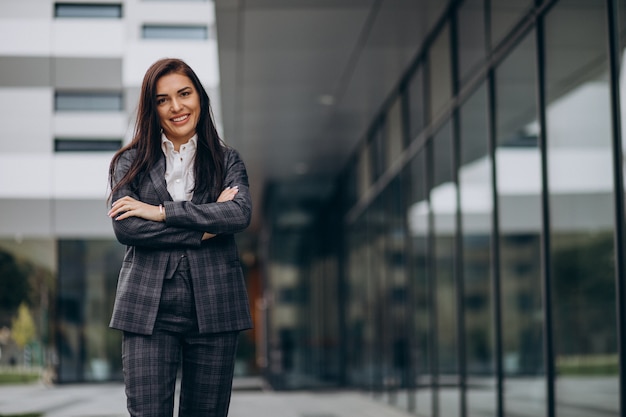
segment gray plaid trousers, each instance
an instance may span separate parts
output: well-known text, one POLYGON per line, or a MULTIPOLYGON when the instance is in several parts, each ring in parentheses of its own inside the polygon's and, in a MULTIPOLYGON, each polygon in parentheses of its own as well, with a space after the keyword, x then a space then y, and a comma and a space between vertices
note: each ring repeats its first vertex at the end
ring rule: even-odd
POLYGON ((122 354, 128 411, 132 417, 173 417, 175 386, 178 371, 182 361, 182 372, 179 417, 227 417, 230 400, 235 356, 239 332, 199 334, 192 288, 187 259, 183 256, 173 277, 164 281, 156 323, 152 335, 146 335, 124 332, 122 354))

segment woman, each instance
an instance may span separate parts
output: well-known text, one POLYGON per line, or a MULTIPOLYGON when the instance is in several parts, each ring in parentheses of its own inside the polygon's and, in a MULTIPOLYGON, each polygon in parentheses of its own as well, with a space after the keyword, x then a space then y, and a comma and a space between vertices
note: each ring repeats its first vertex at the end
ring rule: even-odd
POLYGON ((180 416, 226 416, 228 412, 238 333, 252 327, 247 294, 233 234, 246 228, 250 222, 251 204, 245 167, 237 152, 222 142, 213 123, 208 96, 193 70, 180 59, 162 59, 153 64, 145 74, 140 95, 135 132, 132 141, 113 156, 109 170, 112 206, 109 212, 117 239, 127 247, 120 273, 110 327, 123 331, 122 358, 128 410, 132 416, 172 416, 176 377, 180 362, 182 370, 180 402, 180 416))

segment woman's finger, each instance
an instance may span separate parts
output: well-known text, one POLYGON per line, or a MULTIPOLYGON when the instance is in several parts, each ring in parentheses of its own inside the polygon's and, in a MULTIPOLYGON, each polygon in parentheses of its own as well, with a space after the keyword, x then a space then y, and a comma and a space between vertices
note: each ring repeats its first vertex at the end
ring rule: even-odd
MULTIPOLYGON (((134 210, 131 204, 138 201, 130 197, 125 196, 113 202, 112 206, 108 213, 109 217, 115 217, 121 213, 128 212, 134 210)), ((129 216, 124 216, 127 217, 129 216)))
POLYGON ((237 186, 233 187, 228 187, 223 190, 219 196, 217 200, 217 202, 222 202, 231 201, 234 197, 237 194, 238 190, 237 186))

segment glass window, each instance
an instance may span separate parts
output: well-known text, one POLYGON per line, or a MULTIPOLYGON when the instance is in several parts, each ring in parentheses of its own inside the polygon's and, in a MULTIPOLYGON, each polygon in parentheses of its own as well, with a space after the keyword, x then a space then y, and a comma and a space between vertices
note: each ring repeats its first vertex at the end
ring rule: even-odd
POLYGON ((386 129, 386 146, 385 153, 387 156, 387 161, 386 165, 389 167, 397 160, 404 148, 403 144, 404 140, 403 129, 402 104, 402 97, 398 96, 394 101, 388 112, 387 112, 385 125, 386 129))
POLYGON ((55 95, 55 111, 123 111, 123 99, 121 93, 111 92, 57 92, 55 95))
POLYGON ((58 242, 59 272, 56 341, 59 358, 58 378, 60 382, 118 380, 122 378, 121 359, 121 332, 109 330, 108 325, 112 311, 119 271, 123 258, 124 248, 117 241, 101 240, 62 240, 58 242))
POLYGON ((408 405, 408 399, 405 389, 407 385, 407 373, 410 358, 409 343, 407 332, 407 311, 408 307, 407 298, 408 294, 406 264, 405 259, 406 233, 404 225, 404 197, 402 176, 396 176, 389 184, 381 195, 384 206, 384 215, 381 220, 385 235, 384 250, 384 265, 385 277, 381 292, 384 302, 382 335, 384 335, 385 386, 389 393, 389 401, 405 409, 408 405))
POLYGON ((53 239, 42 239, 24 238, 0 238, 0 331, 2 342, 0 360, 0 367, 5 370, 17 366, 23 369, 33 368, 39 377, 39 371, 55 365, 51 360, 54 338, 50 331, 54 326, 50 314, 50 308, 55 303, 57 268, 56 245, 53 239), (12 326, 12 322, 19 314, 23 319, 31 322, 36 328, 32 337, 24 339, 25 345, 19 345, 8 337, 7 331, 12 326), (30 354, 26 355, 27 350, 30 354))
POLYGON ((617 331, 615 296, 616 287, 614 263, 614 209, 610 89, 608 74, 606 3, 593 0, 562 0, 550 11, 545 20, 545 53, 548 178, 550 195, 551 249, 553 291, 554 343, 556 374, 556 399, 557 415, 570 415, 575 408, 581 414, 601 395, 604 399, 598 406, 603 415, 619 416, 619 389, 617 331))
POLYGON ((434 259, 435 303, 437 330, 437 356, 436 363, 438 370, 439 400, 440 416, 458 416, 460 411, 459 370, 458 353, 457 290, 455 270, 456 248, 455 239, 456 233, 457 187, 454 181, 452 134, 452 124, 449 120, 432 139, 433 157, 433 183, 430 192, 430 199, 434 223, 434 259))
POLYGON ((371 142, 367 141, 361 149, 359 153, 358 168, 358 197, 361 198, 368 191, 371 184, 372 174, 372 162, 370 154, 371 152, 371 142))
POLYGON ((491 0, 491 12, 490 16, 491 28, 491 46, 494 47, 501 41, 528 12, 533 6, 535 0, 491 0))
POLYGON ((459 170, 460 204, 462 230, 463 256, 462 262, 464 285, 465 348, 467 372, 467 402, 468 416, 496 415, 496 389, 495 370, 493 289, 492 285, 493 275, 491 255, 493 202, 492 181, 492 163, 488 148, 489 134, 487 111, 488 107, 487 90, 484 83, 460 108, 460 146, 461 164, 459 170))
POLYGON ((358 199, 357 180, 358 177, 357 172, 357 159, 353 153, 350 158, 341 181, 342 181, 341 188, 342 186, 342 194, 344 195, 346 207, 348 208, 352 207, 356 203, 358 199))
POLYGON ((429 49, 429 58, 428 56, 429 67, 430 121, 437 117, 449 102, 452 95, 451 61, 449 25, 445 25, 429 49))
POLYGON ((465 0, 458 9, 458 28, 457 32, 458 42, 458 56, 459 78, 461 86, 464 80, 475 71, 480 64, 484 61, 486 54, 485 27, 485 0, 465 0))
POLYGON ((207 26, 203 25, 143 25, 142 30, 142 37, 145 39, 170 39, 174 40, 183 39, 205 40, 209 38, 209 31, 207 26))
POLYGON ((425 107, 423 66, 419 66, 417 70, 414 74, 409 83, 408 89, 409 117, 409 124, 410 136, 409 141, 411 141, 421 132, 424 127, 425 121, 425 107))
POLYGON ((56 138, 54 142, 54 148, 55 152, 86 152, 101 151, 114 152, 120 149, 122 145, 122 139, 70 139, 56 138))
POLYGON ((386 203, 381 193, 368 208, 368 229, 370 246, 368 264, 370 279, 369 283, 371 292, 370 309, 374 332, 372 341, 373 361, 371 365, 373 370, 373 389, 375 393, 381 395, 391 387, 389 383, 391 378, 389 356, 387 348, 389 335, 388 326, 386 322, 387 312, 386 285, 388 277, 385 260, 387 246, 386 237, 387 218, 386 203))
POLYGON ((531 32, 496 69, 496 141, 495 160, 497 177, 496 181, 499 210, 500 275, 502 314, 502 331, 504 386, 504 414, 518 414, 541 417, 546 416, 545 387, 545 364, 543 352, 543 323, 541 247, 542 218, 541 201, 542 176, 538 143, 536 47, 535 33, 531 32))
POLYGON ((338 289, 338 259, 334 255, 339 249, 338 239, 331 238, 339 229, 337 225, 339 210, 332 206, 324 210, 323 221, 316 221, 315 226, 320 232, 317 236, 327 238, 307 239, 302 242, 300 253, 306 253, 306 260, 300 262, 302 278, 301 284, 289 289, 291 302, 295 307, 299 303, 302 314, 302 321, 296 331, 300 334, 298 344, 305 344, 300 348, 303 360, 297 360, 294 374, 307 374, 310 379, 321 386, 337 385, 341 371, 345 368, 340 356, 340 336, 343 330, 342 321, 338 319, 343 308, 343 300, 338 289))
MULTIPOLYGON (((270 302, 267 320, 271 325, 267 330, 268 349, 267 354, 268 362, 267 366, 273 384, 282 387, 290 387, 293 383, 294 375, 300 375, 304 364, 304 347, 302 343, 305 333, 304 307, 309 303, 308 293, 304 293, 300 303, 295 304, 291 303, 284 304, 274 297, 270 302)), ((274 294, 280 293, 283 288, 303 288, 304 270, 299 270, 299 261, 303 248, 301 241, 301 231, 296 227, 279 227, 273 227, 273 235, 268 248, 267 261, 268 275, 267 290, 274 294)))
POLYGON ((369 140, 370 144, 369 143, 372 172, 371 170, 372 177, 370 178, 370 182, 373 183, 385 172, 386 166, 385 138, 383 132, 384 123, 379 119, 375 124, 375 126, 371 133, 369 140))
POLYGON ((363 350, 365 350, 367 357, 367 371, 365 383, 370 391, 377 395, 382 394, 383 384, 382 373, 383 369, 382 358, 381 315, 383 307, 380 295, 380 286, 384 273, 381 231, 379 225, 381 218, 380 205, 380 197, 370 205, 365 213, 365 218, 367 234, 365 243, 362 284, 366 289, 366 298, 365 309, 367 315, 363 350))
POLYGON ((60 18, 122 18, 122 4, 93 4, 87 3, 83 4, 77 3, 56 3, 54 9, 55 17, 60 18))
POLYGON ((369 338, 368 292, 367 279, 368 272, 367 263, 367 229, 364 216, 360 216, 348 230, 349 253, 348 258, 349 265, 348 280, 348 304, 345 310, 347 335, 344 339, 346 343, 346 376, 350 385, 356 387, 367 388, 369 379, 370 362, 366 342, 369 338))
POLYGON ((432 311, 431 293, 432 287, 431 280, 432 276, 429 272, 429 253, 430 207, 426 190, 426 152, 423 148, 412 160, 407 168, 410 182, 407 200, 407 221, 409 237, 409 279, 411 291, 411 303, 412 309, 410 313, 412 326, 409 331, 411 347, 411 381, 417 388, 414 401, 416 410, 418 415, 432 415, 432 392, 431 388, 432 378, 431 359, 432 333, 431 329, 432 311))

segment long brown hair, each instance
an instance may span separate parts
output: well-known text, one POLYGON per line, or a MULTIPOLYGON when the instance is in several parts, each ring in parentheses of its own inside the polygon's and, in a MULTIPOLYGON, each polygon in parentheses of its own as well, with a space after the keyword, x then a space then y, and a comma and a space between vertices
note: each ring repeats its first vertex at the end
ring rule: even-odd
POLYGON ((216 129, 210 105, 210 99, 194 71, 183 61, 179 59, 165 58, 154 63, 146 72, 142 84, 133 139, 130 143, 119 150, 113 157, 109 167, 109 179, 112 190, 111 195, 123 186, 130 184, 131 188, 135 188, 136 183, 142 179, 163 155, 161 147, 161 127, 156 105, 156 83, 162 77, 172 73, 176 73, 187 76, 192 82, 200 97, 200 117, 196 127, 197 139, 197 149, 194 162, 195 185, 193 191, 198 192, 209 191, 212 198, 216 199, 223 188, 224 174, 224 158, 225 146, 216 129), (115 166, 122 153, 130 149, 136 149, 137 154, 128 171, 117 184, 113 184, 115 166))

